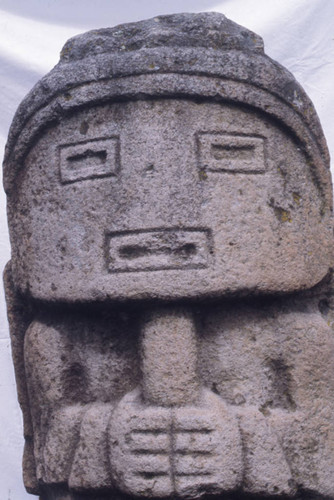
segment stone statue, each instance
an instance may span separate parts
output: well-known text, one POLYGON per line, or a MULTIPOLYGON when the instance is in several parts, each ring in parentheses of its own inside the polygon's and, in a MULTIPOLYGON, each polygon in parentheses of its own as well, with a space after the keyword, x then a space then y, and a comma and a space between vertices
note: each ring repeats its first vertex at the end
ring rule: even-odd
POLYGON ((221 495, 225 498, 334 498, 334 339, 328 318, 333 244, 332 194, 327 147, 314 107, 290 73, 264 54, 261 37, 215 13, 173 15, 90 32, 71 39, 64 46, 59 64, 37 84, 19 107, 11 128, 3 167, 13 256, 5 274, 8 310, 19 397, 24 417, 24 479, 27 490, 45 500, 96 500, 129 497, 197 498, 206 495, 221 495))

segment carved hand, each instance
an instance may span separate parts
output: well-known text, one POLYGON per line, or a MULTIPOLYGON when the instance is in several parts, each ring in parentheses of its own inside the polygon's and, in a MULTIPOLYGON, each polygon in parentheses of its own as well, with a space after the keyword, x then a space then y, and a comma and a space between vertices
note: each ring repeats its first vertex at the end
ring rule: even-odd
POLYGON ((118 488, 129 494, 151 497, 161 497, 173 495, 198 497, 204 493, 218 493, 231 490, 239 484, 242 458, 240 438, 237 421, 220 399, 209 391, 203 390, 197 405, 169 408, 145 405, 138 389, 122 398, 112 417, 109 432, 109 453, 114 482, 118 488))

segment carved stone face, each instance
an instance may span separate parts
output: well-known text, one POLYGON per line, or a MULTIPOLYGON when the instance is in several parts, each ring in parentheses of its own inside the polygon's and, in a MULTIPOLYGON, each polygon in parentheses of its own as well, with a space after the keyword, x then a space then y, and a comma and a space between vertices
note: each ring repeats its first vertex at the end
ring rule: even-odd
POLYGON ((11 219, 15 238, 13 265, 20 289, 29 288, 33 296, 48 300, 80 300, 142 298, 171 299, 196 296, 220 296, 232 291, 288 291, 312 286, 327 273, 330 224, 322 209, 320 193, 312 173, 312 165, 291 134, 269 117, 249 109, 226 104, 169 99, 114 103, 77 112, 45 132, 29 153, 18 187, 17 199, 22 209, 11 219))

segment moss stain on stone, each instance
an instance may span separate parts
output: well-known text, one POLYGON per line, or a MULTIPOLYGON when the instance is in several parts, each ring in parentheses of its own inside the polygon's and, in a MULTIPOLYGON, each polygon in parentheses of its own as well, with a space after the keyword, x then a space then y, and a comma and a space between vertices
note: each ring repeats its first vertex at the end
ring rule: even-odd
POLYGON ((273 206, 275 215, 278 220, 283 223, 287 222, 291 223, 292 221, 291 212, 280 207, 274 207, 273 206))
POLYGON ((287 222, 291 223, 292 221, 291 213, 290 211, 279 206, 275 204, 275 200, 272 197, 268 203, 268 204, 274 211, 274 213, 276 217, 279 221, 283 223, 287 222))
POLYGON ((302 198, 299 193, 295 192, 292 193, 292 194, 294 202, 298 205, 300 205, 300 203, 302 198))

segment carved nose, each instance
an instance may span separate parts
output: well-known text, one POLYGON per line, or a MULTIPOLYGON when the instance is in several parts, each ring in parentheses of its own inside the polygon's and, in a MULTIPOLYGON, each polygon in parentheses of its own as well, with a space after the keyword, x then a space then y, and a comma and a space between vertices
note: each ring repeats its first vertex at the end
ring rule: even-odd
POLYGON ((199 391, 199 383, 197 375, 197 350, 195 326, 191 310, 179 308, 158 308, 144 313, 142 328, 142 353, 143 391, 144 399, 150 403, 164 406, 177 405, 182 406, 196 401, 199 391))

